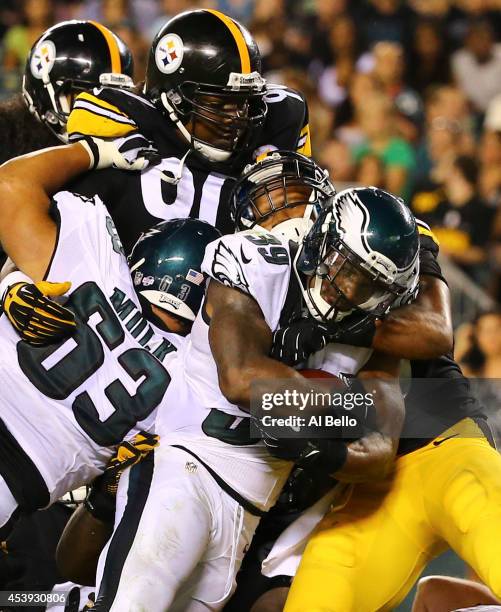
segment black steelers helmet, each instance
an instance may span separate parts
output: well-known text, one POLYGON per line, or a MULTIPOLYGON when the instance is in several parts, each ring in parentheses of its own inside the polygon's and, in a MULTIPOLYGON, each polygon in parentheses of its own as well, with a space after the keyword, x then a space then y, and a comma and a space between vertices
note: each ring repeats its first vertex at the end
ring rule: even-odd
POLYGON ((241 152, 249 144, 253 131, 263 124, 267 110, 264 100, 265 82, 261 75, 261 59, 257 44, 247 30, 236 21, 216 10, 193 10, 181 14, 168 21, 157 34, 152 44, 149 54, 144 93, 173 121, 193 148, 213 162, 224 162, 237 152, 241 152))
POLYGON ((131 52, 122 40, 107 28, 94 21, 75 21, 60 22, 47 30, 34 44, 27 59, 22 88, 24 98, 31 112, 62 140, 66 142, 66 122, 71 109, 67 96, 91 89, 103 85, 125 87, 133 87, 133 60, 131 52))

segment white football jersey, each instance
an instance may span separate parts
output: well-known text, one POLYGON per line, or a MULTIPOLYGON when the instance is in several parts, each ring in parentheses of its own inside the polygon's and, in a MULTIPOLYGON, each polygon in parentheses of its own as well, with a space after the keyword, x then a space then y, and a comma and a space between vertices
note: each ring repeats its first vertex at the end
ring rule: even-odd
MULTIPOLYGON (((158 412, 156 430, 164 443, 183 445, 195 453, 237 492, 260 508, 266 510, 274 504, 290 470, 291 463, 271 457, 262 442, 249 444, 249 414, 225 399, 219 387, 217 370, 208 339, 209 328, 202 309, 196 318, 188 341, 180 350, 163 408, 158 412)), ((289 246, 273 235, 259 231, 250 230, 236 234, 224 236, 208 245, 201 269, 211 278, 249 294, 256 300, 271 331, 277 328, 288 290, 291 271, 289 246)))
POLYGON ((48 489, 51 501, 91 480, 102 470, 113 451, 111 447, 142 429, 150 430, 154 422, 154 411, 162 400, 170 381, 165 364, 175 360, 176 349, 185 339, 161 331, 143 318, 120 241, 106 208, 98 197, 85 198, 61 191, 53 200, 52 213, 58 225, 57 242, 45 280, 56 282, 72 281, 67 304, 76 314, 77 326, 74 336, 58 344, 45 347, 32 347, 20 340, 4 314, 0 318, 0 419, 37 467, 48 489))

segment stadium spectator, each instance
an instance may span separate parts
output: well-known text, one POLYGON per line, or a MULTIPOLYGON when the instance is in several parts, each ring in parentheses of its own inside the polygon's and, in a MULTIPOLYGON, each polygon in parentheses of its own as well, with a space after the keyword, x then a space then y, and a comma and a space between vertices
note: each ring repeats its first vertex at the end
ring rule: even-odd
POLYGON ((412 13, 408 6, 404 3, 397 0, 368 0, 368 2, 362 4, 362 13, 360 22, 362 25, 361 30, 365 36, 365 43, 369 48, 378 42, 383 41, 392 41, 407 45, 412 13))
POLYGON ((340 183, 350 183, 354 181, 356 168, 352 158, 349 146, 345 143, 336 139, 330 139, 324 145, 320 152, 319 158, 321 166, 327 169, 330 177, 334 182, 338 191, 345 187, 340 187, 340 183))
POLYGON ((3 58, 3 66, 4 70, 19 71, 23 69, 26 59, 33 44, 46 29, 54 23, 53 16, 53 3, 49 0, 26 0, 23 6, 22 23, 12 26, 6 33, 3 42, 4 55, 3 58))
POLYGON ((356 170, 355 181, 360 184, 365 185, 369 185, 381 188, 386 189, 384 165, 380 157, 375 154, 366 154, 359 162, 356 170))
MULTIPOLYGON (((480 143, 479 156, 481 163, 481 171, 479 180, 481 193, 485 200, 491 205, 500 209, 501 199, 501 94, 491 101, 488 108, 484 124, 484 129, 480 143)), ((501 236, 501 229, 497 233, 501 236)))
POLYGON ((349 82, 356 69, 365 73, 370 69, 372 62, 370 54, 361 54, 360 42, 357 36, 357 29, 353 18, 348 15, 343 15, 334 19, 329 35, 329 46, 330 62, 320 74, 318 88, 320 97, 328 104, 337 107, 347 99, 349 82))
POLYGON ((450 81, 450 68, 448 58, 447 40, 443 35, 444 23, 438 20, 426 19, 421 18, 417 21, 413 34, 409 60, 406 66, 406 82, 422 96, 431 85, 445 84, 450 81))
POLYGON ((342 16, 349 14, 350 4, 347 0, 316 0, 313 5, 313 12, 312 17, 305 19, 315 44, 313 49, 314 57, 320 61, 324 66, 330 63, 332 56, 329 42, 331 27, 335 20, 342 16))
POLYGON ((451 10, 451 5, 450 0, 410 0, 408 4, 420 17, 436 19, 445 19, 451 10))
POLYGON ((471 323, 467 323, 461 327, 456 335, 455 355, 463 370, 468 376, 478 378, 488 378, 497 379, 501 378, 501 311, 493 310, 481 314, 471 323))
POLYGON ((359 72, 355 72, 351 77, 348 88, 349 94, 347 99, 336 109, 335 122, 334 124, 336 137, 351 146, 361 144, 364 140, 364 134, 360 122, 360 118, 364 112, 366 100, 379 91, 377 83, 372 75, 359 72))
POLYGON ((414 175, 415 191, 412 201, 412 205, 417 214, 427 213, 438 203, 440 196, 436 192, 441 186, 454 160, 462 151, 461 143, 462 133, 461 125, 457 121, 441 116, 436 116, 427 127, 424 139, 417 151, 417 161, 414 175))
POLYGON ((422 103, 418 94, 404 83, 405 64, 404 47, 399 43, 386 41, 377 43, 373 50, 374 61, 373 76, 380 85, 383 91, 391 98, 398 113, 398 129, 401 135, 408 140, 412 141, 416 140, 423 117, 422 103))
POLYGON ((390 98, 383 94, 375 94, 365 100, 365 108, 359 119, 365 137, 365 141, 353 149, 354 160, 358 163, 368 154, 376 155, 382 162, 384 166, 385 185, 388 190, 405 198, 410 195, 410 180, 415 161, 413 149, 406 141, 398 136, 395 129, 396 117, 396 111, 390 98))
POLYGON ((477 189, 478 163, 474 158, 462 155, 457 157, 453 162, 450 169, 443 178, 441 197, 432 211, 425 214, 419 213, 421 218, 429 224, 439 240, 441 252, 447 255, 466 272, 481 284, 486 285, 489 280, 489 269, 487 265, 489 242, 492 236, 492 228, 495 212, 481 199, 477 189))
POLYGON ((494 30, 488 20, 478 20, 470 23, 464 47, 455 52, 450 60, 454 77, 461 88, 474 106, 475 110, 482 113, 486 111, 490 101, 501 91, 501 44, 495 42, 494 30))

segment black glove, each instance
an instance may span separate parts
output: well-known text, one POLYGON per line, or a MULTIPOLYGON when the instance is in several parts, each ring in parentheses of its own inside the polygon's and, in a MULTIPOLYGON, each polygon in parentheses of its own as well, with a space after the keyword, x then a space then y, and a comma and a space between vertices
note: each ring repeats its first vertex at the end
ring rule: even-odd
POLYGON ((276 438, 267 434, 263 434, 263 439, 268 451, 272 456, 289 461, 293 461, 299 466, 307 470, 318 470, 325 474, 331 475, 343 466, 347 457, 347 447, 344 439, 324 439, 276 438))
POLYGON ((68 309, 54 301, 49 297, 61 296, 71 288, 71 283, 51 283, 43 281, 35 284, 20 282, 9 287, 2 300, 2 307, 10 322, 22 339, 34 346, 43 346, 58 342, 75 333, 76 325, 74 314, 68 309))
POLYGON ((275 331, 273 335, 273 341, 270 356, 289 366, 294 366, 304 362, 314 353, 321 350, 329 343, 337 343, 370 348, 376 331, 376 319, 365 314, 357 312, 347 317, 338 323, 331 322, 327 323, 321 323, 312 318, 300 319, 275 331))
POLYGON ((306 361, 310 355, 324 348, 329 341, 330 334, 328 326, 310 318, 306 319, 301 319, 287 326, 277 329, 273 335, 273 341, 270 356, 275 359, 280 361, 286 365, 293 366, 306 361))
POLYGON ((376 319, 364 313, 357 312, 347 317, 338 323, 329 325, 329 342, 352 345, 362 347, 371 348, 376 330, 376 319))

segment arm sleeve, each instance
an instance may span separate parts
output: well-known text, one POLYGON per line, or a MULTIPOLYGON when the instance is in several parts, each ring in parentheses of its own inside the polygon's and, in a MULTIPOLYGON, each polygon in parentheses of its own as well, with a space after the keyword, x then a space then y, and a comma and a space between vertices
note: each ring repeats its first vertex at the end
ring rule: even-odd
POLYGON ((67 130, 70 141, 75 140, 84 136, 96 136, 102 138, 116 138, 125 136, 136 130, 137 126, 131 118, 117 106, 108 102, 97 95, 89 92, 84 92, 77 96, 67 122, 67 130))
POLYGON ((311 138, 310 134, 308 105, 303 95, 299 92, 282 86, 270 85, 265 98, 268 106, 268 112, 265 125, 257 147, 254 153, 255 158, 271 149, 295 151, 309 157, 311 156, 311 138))
POLYGON ((419 234, 420 244, 420 252, 419 256, 420 260, 420 275, 429 275, 438 278, 447 284, 446 280, 442 273, 440 266, 437 259, 439 252, 439 244, 437 239, 427 224, 418 219, 416 219, 419 234))
POLYGON ((112 220, 99 197, 87 198, 64 190, 54 195, 51 205, 50 213, 58 228, 57 240, 45 279, 52 282, 71 281, 75 286, 91 279, 102 280, 116 274, 116 269, 123 258, 123 249, 112 220))

